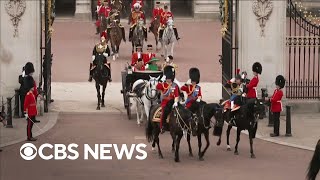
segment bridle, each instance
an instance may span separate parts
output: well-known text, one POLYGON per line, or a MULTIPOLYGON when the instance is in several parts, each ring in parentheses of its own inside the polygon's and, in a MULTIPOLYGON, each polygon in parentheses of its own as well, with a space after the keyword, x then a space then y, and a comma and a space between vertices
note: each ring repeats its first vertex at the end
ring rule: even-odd
POLYGON ((158 91, 156 88, 151 88, 150 90, 151 85, 155 86, 158 82, 158 81, 154 79, 150 79, 146 88, 145 89, 145 95, 148 100, 153 101, 157 100, 159 92, 158 91), (155 94, 153 97, 152 94, 154 91, 155 93, 155 94))
MULTIPOLYGON (((192 131, 192 128, 190 124, 190 126, 185 122, 181 116, 180 112, 179 114, 179 109, 176 107, 174 107, 175 112, 176 122, 181 129, 182 130, 186 130, 186 132, 190 135, 192 131)), ((195 120, 198 118, 191 118, 192 120, 196 125, 197 128, 198 126, 198 121, 195 120)))

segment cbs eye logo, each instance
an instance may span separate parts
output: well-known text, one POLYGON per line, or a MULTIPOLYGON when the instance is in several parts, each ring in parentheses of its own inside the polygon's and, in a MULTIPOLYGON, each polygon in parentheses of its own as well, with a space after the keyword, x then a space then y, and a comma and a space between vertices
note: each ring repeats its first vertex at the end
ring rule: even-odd
POLYGON ((25 160, 32 160, 36 157, 37 153, 37 148, 35 147, 36 146, 30 143, 26 143, 22 145, 20 149, 20 153, 21 157, 25 160))

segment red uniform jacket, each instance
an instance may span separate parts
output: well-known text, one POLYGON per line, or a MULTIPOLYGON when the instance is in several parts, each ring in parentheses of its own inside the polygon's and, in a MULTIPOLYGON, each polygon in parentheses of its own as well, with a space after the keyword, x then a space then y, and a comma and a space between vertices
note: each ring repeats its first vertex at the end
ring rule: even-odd
POLYGON ((254 76, 250 81, 249 84, 246 85, 248 90, 247 97, 248 98, 255 98, 257 97, 257 93, 256 89, 259 82, 259 80, 258 76, 254 76))
POLYGON ((33 94, 34 93, 29 91, 26 95, 25 97, 24 104, 24 112, 27 112, 28 116, 35 116, 37 115, 37 111, 36 96, 33 94))
POLYGON ((140 56, 138 52, 134 52, 136 53, 132 54, 132 60, 131 65, 134 66, 140 57, 141 58, 143 59, 143 54, 144 53, 140 52, 140 56))
POLYGON ((190 108, 193 102, 194 102, 199 98, 197 97, 202 97, 201 88, 200 86, 196 85, 194 86, 190 84, 191 85, 185 85, 181 87, 181 90, 186 92, 188 96, 186 102, 186 108, 190 108))
POLYGON ((271 106, 271 112, 281 112, 282 110, 282 104, 281 100, 283 96, 283 93, 281 89, 275 89, 274 93, 271 99, 270 98, 271 106))
POLYGON ((34 83, 34 88, 33 93, 35 97, 36 99, 38 95, 38 93, 37 86, 35 80, 34 83))
POLYGON ((143 60, 145 65, 153 58, 155 57, 155 53, 146 53, 144 54, 143 55, 143 60))
POLYGON ((161 25, 166 25, 169 18, 171 17, 173 20, 173 14, 170 12, 163 12, 161 13, 161 17, 160 21, 161 25))
POLYGON ((132 11, 131 18, 131 25, 136 24, 140 18, 144 20, 145 18, 145 16, 143 12, 141 11, 135 12, 137 11, 132 11))
POLYGON ((156 87, 161 93, 161 107, 164 108, 170 100, 175 99, 177 97, 179 97, 179 89, 177 84, 173 83, 170 85, 168 83, 164 82, 162 83, 158 83, 156 87))
POLYGON ((143 0, 133 0, 131 4, 131 8, 134 9, 134 4, 138 1, 140 1, 140 5, 142 9, 144 5, 144 4, 143 0))
POLYGON ((161 14, 163 13, 163 9, 161 8, 154 8, 153 11, 152 15, 153 13, 153 19, 154 19, 158 16, 160 16, 161 19, 161 14))

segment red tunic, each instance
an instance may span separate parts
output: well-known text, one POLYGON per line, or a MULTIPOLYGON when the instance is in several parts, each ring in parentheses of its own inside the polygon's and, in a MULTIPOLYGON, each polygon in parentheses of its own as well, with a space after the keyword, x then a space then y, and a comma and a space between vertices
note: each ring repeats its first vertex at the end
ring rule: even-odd
POLYGON ((33 93, 35 97, 36 99, 38 95, 38 93, 37 86, 35 80, 34 83, 34 88, 33 93))
POLYGON ((153 14, 153 19, 154 19, 158 16, 162 17, 161 16, 162 12, 163 14, 163 9, 161 8, 154 8, 153 11, 152 16, 153 14))
POLYGON ((134 52, 136 53, 132 54, 132 59, 131 66, 134 66, 138 60, 139 58, 143 58, 143 53, 134 52))
POLYGON ((282 104, 281 100, 283 96, 283 93, 281 89, 275 89, 274 93, 271 99, 270 98, 271 106, 271 112, 281 112, 282 110, 282 104))
POLYGON ((254 76, 250 81, 249 84, 246 85, 248 89, 247 98, 255 98, 257 97, 257 93, 256 89, 259 82, 259 80, 258 76, 254 76))
POLYGON ((186 108, 190 108, 193 102, 194 102, 199 98, 197 97, 202 97, 201 88, 200 86, 196 85, 194 86, 190 84, 191 85, 185 85, 181 87, 181 90, 186 92, 188 96, 186 102, 186 108))
POLYGON ((163 12, 161 13, 161 17, 160 21, 161 25, 167 25, 167 22, 170 17, 173 19, 173 14, 170 12, 163 12))
POLYGON ((143 58, 144 64, 147 64, 151 59, 155 57, 155 53, 145 53, 147 54, 143 54, 143 58))
POLYGON ((162 82, 164 83, 158 83, 156 87, 161 93, 162 100, 161 103, 161 107, 164 108, 170 100, 175 99, 177 97, 179 97, 179 91, 178 84, 177 86, 174 82, 172 85, 170 85, 166 82, 162 82))
POLYGON ((25 111, 28 115, 29 116, 36 116, 37 114, 37 109, 36 98, 32 91, 31 93, 30 91, 26 94, 24 102, 24 113, 25 111))
POLYGON ((131 18, 131 25, 133 25, 137 23, 139 19, 143 19, 144 21, 145 17, 145 16, 143 12, 141 11, 135 12, 137 11, 132 11, 131 18))

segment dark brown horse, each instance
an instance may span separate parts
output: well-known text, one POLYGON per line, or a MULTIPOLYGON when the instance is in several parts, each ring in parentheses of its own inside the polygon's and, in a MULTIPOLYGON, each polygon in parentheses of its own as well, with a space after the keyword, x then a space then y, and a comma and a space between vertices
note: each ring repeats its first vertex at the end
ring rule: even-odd
POLYGON ((152 26, 151 32, 154 34, 156 42, 156 46, 158 49, 159 36, 158 38, 159 34, 159 30, 158 32, 160 25, 160 16, 158 15, 155 20, 151 23, 151 28, 152 26))
POLYGON ((309 165, 309 167, 307 173, 307 180, 315 180, 318 173, 319 173, 320 167, 320 140, 319 138, 317 145, 316 145, 314 154, 312 159, 309 165))
POLYGON ((125 9, 124 6, 123 2, 120 0, 111 0, 110 4, 112 9, 115 9, 121 14, 124 9, 125 9))
POLYGON ((115 20, 111 22, 110 27, 110 39, 111 47, 113 54, 113 60, 114 60, 119 57, 119 47, 123 38, 122 36, 122 32, 121 28, 118 23, 117 20, 115 20))

